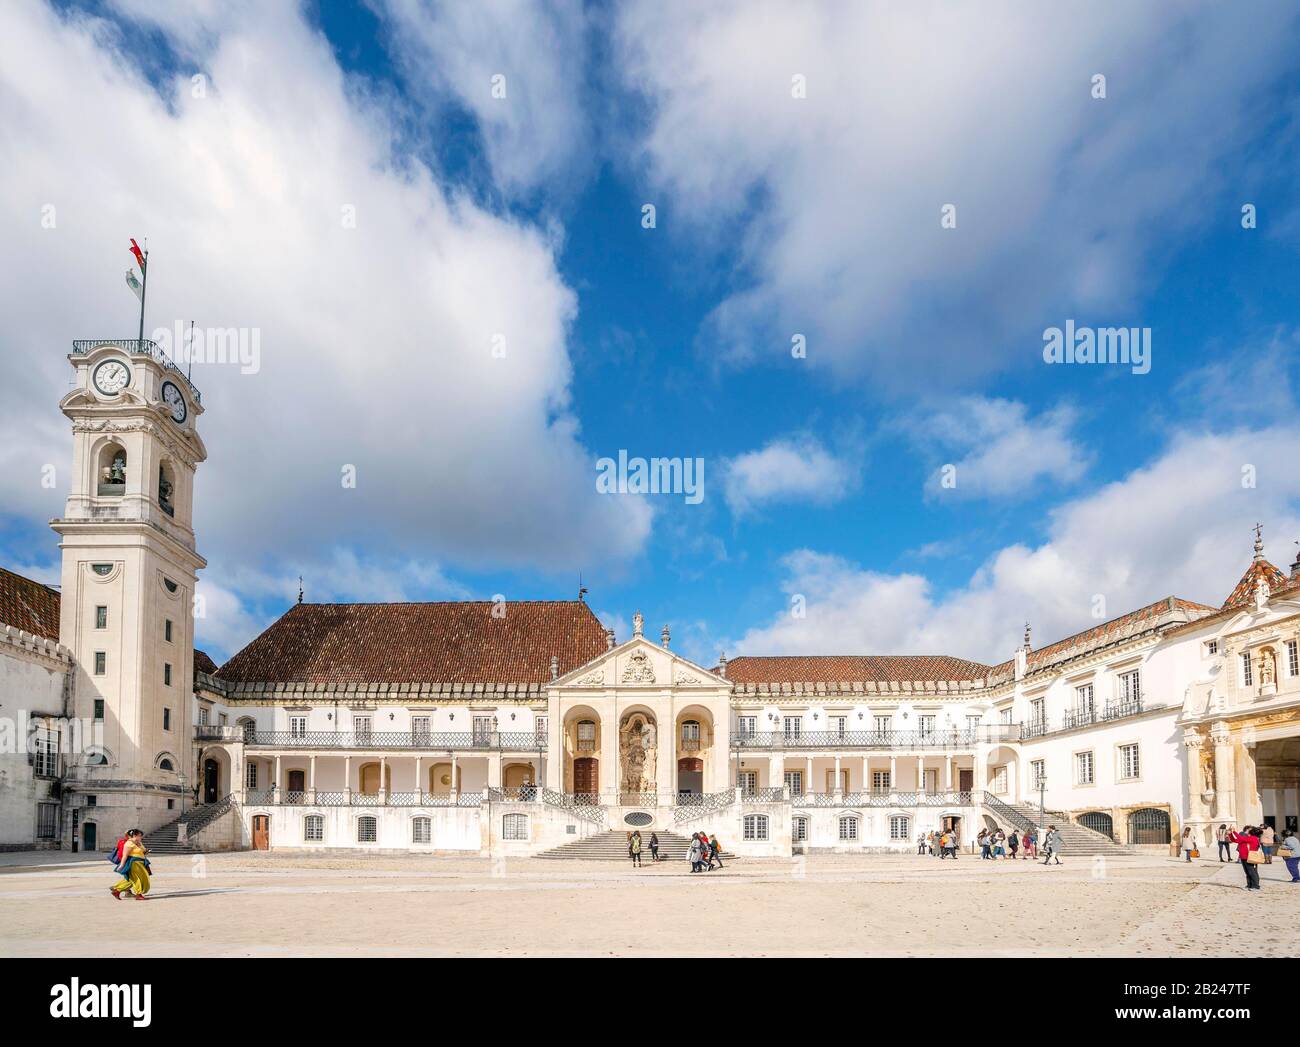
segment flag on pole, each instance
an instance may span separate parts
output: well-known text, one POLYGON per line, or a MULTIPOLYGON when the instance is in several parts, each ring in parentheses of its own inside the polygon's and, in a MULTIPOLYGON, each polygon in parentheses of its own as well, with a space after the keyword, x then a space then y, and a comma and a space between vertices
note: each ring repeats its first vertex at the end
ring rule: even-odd
POLYGON ((125 277, 127 285, 143 305, 143 290, 140 282, 132 269, 128 268, 125 273, 125 277))
POLYGON ((136 259, 142 274, 144 273, 145 265, 145 258, 140 248, 133 237, 130 241, 131 245, 130 249, 136 259))

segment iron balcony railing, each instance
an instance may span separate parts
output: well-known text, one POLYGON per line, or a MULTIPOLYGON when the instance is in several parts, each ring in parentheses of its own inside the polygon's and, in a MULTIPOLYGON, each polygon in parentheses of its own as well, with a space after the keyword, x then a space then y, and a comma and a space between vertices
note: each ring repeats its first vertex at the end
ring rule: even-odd
POLYGON ((1111 702, 1099 710, 1095 707, 1070 710, 1062 715, 1060 728, 1053 728, 1047 719, 1035 720, 1020 725, 1020 740, 1028 740, 1048 735, 1121 719, 1140 714, 1145 710, 1142 698, 1136 698, 1111 702))
POLYGON ((194 726, 194 741, 240 741, 245 737, 245 729, 238 726, 199 724, 194 726))
POLYGON ((201 394, 184 373, 163 351, 154 341, 147 339, 91 339, 73 341, 72 355, 85 355, 101 345, 110 345, 132 355, 147 356, 164 367, 170 374, 183 383, 197 403, 201 403, 201 394))
POLYGON ((742 750, 783 749, 934 749, 968 748, 981 743, 989 744, 1020 740, 1020 724, 997 724, 964 729, 925 731, 866 731, 736 732, 731 735, 732 748, 742 750))
POLYGON ((1141 697, 1108 703, 1104 709, 1101 718, 1106 721, 1118 719, 1138 714, 1143 711, 1143 703, 1141 697))
POLYGON ((373 807, 377 806, 428 807, 478 807, 483 802, 483 792, 462 792, 455 794, 438 794, 411 792, 369 793, 338 791, 299 791, 260 789, 246 791, 245 801, 247 805, 282 805, 316 807, 373 807))
MULTIPOLYGON (((969 790, 948 790, 933 792, 882 790, 834 792, 809 792, 792 794, 789 799, 792 806, 823 808, 852 806, 881 808, 896 807, 919 807, 972 806, 974 794, 969 790)), ((741 790, 741 800, 746 803, 777 802, 782 800, 783 789, 741 790)))
POLYGON ((310 749, 406 749, 488 751, 503 750, 534 752, 546 748, 544 739, 532 731, 504 732, 342 731, 250 731, 245 734, 245 743, 250 746, 310 749))

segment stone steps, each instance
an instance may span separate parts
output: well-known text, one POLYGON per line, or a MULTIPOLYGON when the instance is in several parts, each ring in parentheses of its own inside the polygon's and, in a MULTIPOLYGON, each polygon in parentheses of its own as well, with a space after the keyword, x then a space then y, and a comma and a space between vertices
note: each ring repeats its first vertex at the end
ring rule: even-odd
MULTIPOLYGON (((1045 824, 1055 824, 1062 837, 1061 854, 1064 859, 1071 855, 1082 856, 1109 855, 1118 856, 1136 853, 1133 849, 1115 842, 1110 837, 1047 811, 1045 824)), ((1015 812, 1037 824, 1039 820, 1039 809, 1020 804, 1008 804, 1015 812)), ((1043 845, 1040 837, 1039 854, 1043 855, 1043 845)), ((996 812, 989 810, 989 814, 997 820, 996 812)), ((1002 825, 999 820, 1000 826, 1006 831, 1012 826, 1002 825)))

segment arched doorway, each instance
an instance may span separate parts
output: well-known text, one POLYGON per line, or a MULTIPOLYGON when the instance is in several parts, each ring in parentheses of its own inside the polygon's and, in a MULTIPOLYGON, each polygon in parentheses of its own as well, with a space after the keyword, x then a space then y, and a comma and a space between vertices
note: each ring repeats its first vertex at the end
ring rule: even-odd
POLYGON ((644 797, 658 792, 657 772, 659 739, 657 721, 652 711, 644 707, 635 707, 624 714, 619 725, 619 759, 618 780, 622 803, 633 804, 645 802, 644 797))
POLYGON ((216 758, 206 758, 203 765, 203 802, 208 804, 217 802, 220 797, 220 766, 216 758))
POLYGON ((1171 826, 1169 814, 1163 810, 1151 808, 1143 808, 1132 812, 1129 816, 1129 843, 1136 845, 1169 845, 1171 838, 1171 826))
POLYGON ((1078 816, 1077 821, 1085 827, 1114 839, 1113 819, 1110 815, 1103 812, 1087 812, 1078 816))
MULTIPOLYGON (((444 762, 432 765, 429 769, 428 775, 429 793, 435 795, 450 795, 452 788, 452 764, 444 762)), ((461 768, 456 767, 456 787, 459 792, 463 775, 461 768)))
POLYGON ((287 773, 287 785, 286 792, 290 795, 285 798, 291 802, 300 802, 304 797, 306 790, 306 772, 301 769, 290 769, 287 773))
POLYGON ((704 761, 697 757, 680 757, 678 761, 678 795, 703 795, 704 761))
MULTIPOLYGON (((359 779, 359 792, 364 795, 373 796, 378 794, 380 790, 380 764, 374 762, 361 765, 359 779)), ((391 791, 391 782, 392 768, 390 764, 386 769, 384 777, 384 789, 391 791)))
POLYGON ((529 764, 509 764, 503 770, 503 786, 507 789, 518 789, 535 784, 533 767, 529 764))

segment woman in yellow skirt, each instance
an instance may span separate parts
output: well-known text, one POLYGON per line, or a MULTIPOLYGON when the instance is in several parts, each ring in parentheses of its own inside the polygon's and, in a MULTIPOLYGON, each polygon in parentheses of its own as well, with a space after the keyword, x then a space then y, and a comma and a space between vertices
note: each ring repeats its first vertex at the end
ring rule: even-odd
POLYGON ((146 900, 145 896, 150 888, 150 866, 146 857, 147 851, 143 844, 143 833, 138 829, 130 829, 127 834, 122 850, 120 863, 115 869, 123 878, 110 889, 114 897, 119 899, 128 893, 137 900, 146 900))

